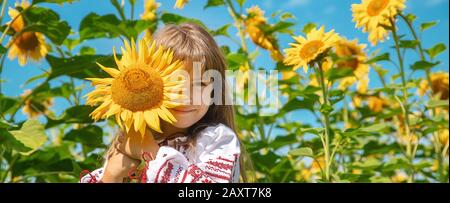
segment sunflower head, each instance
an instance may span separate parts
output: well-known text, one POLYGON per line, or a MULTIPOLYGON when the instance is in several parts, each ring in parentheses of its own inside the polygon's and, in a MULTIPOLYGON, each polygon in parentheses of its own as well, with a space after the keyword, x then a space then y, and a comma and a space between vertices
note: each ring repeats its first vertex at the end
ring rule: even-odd
POLYGON ((114 48, 114 56, 118 69, 97 65, 111 76, 110 78, 87 78, 95 86, 95 90, 86 95, 88 104, 92 105, 101 104, 90 114, 94 120, 103 119, 114 115, 118 124, 128 132, 132 128, 136 131, 144 135, 148 126, 161 133, 159 117, 169 123, 177 121, 167 109, 180 105, 180 99, 185 99, 185 95, 181 94, 184 86, 184 78, 180 75, 174 75, 183 67, 183 63, 177 60, 173 60, 173 53, 170 49, 165 50, 162 46, 156 47, 155 42, 149 44, 145 38, 138 42, 138 47, 137 49, 133 40, 131 44, 125 41, 125 49, 122 47, 122 59, 117 59, 114 48))
POLYGON ((364 50, 366 46, 365 44, 359 44, 357 39, 351 41, 346 39, 341 39, 336 43, 335 48, 336 55, 341 58, 336 63, 336 68, 352 68, 354 76, 342 78, 339 85, 339 89, 345 89, 352 85, 356 82, 358 82, 358 92, 363 93, 367 90, 368 80, 369 66, 364 62, 367 60, 367 56, 364 50))
POLYGON ((185 5, 186 4, 190 1, 188 0, 176 0, 176 2, 174 6, 174 8, 183 9, 185 5))
POLYGON ((141 19, 145 20, 149 20, 152 21, 156 19, 156 10, 160 7, 160 3, 158 3, 154 0, 146 0, 144 6, 144 12, 141 16, 141 19))
POLYGON ((382 111, 384 107, 389 106, 389 102, 385 99, 377 96, 370 96, 368 99, 368 106, 371 111, 375 113, 378 113, 382 111))
POLYGON ((438 138, 440 143, 444 146, 448 144, 449 142, 449 129, 442 129, 438 131, 438 138))
MULTIPOLYGON (((431 88, 433 95, 434 96, 440 98, 441 100, 445 100, 449 98, 449 75, 448 73, 440 72, 436 72, 438 73, 433 73, 430 75, 431 83, 431 88)), ((430 89, 430 86, 427 80, 422 80, 420 84, 419 85, 418 93, 422 96, 430 89)))
POLYGON ((381 25, 391 25, 390 20, 394 18, 397 13, 405 8, 405 0, 362 0, 362 4, 352 4, 352 9, 353 21, 356 22, 356 28, 362 27, 364 32, 369 32, 369 40, 374 46, 379 42, 377 41, 382 41, 387 37, 388 33, 381 25))
POLYGON ((250 37, 253 42, 260 47, 269 51, 271 58, 277 61, 283 61, 283 56, 280 51, 276 39, 273 35, 265 33, 264 31, 260 29, 260 26, 268 25, 267 20, 264 16, 264 11, 257 6, 253 6, 247 10, 247 17, 245 20, 245 31, 250 37))
POLYGON ((294 66, 294 70, 300 67, 303 67, 304 71, 307 72, 309 64, 317 59, 319 55, 323 54, 330 48, 340 39, 339 35, 332 30, 328 32, 324 33, 324 28, 323 26, 319 29, 313 29, 307 34, 306 38, 302 37, 303 36, 293 37, 297 43, 291 43, 291 48, 285 49, 286 55, 284 62, 286 65, 290 65, 294 66))
MULTIPOLYGON (((9 42, 11 46, 8 56, 11 60, 17 57, 20 65, 22 66, 26 64, 29 57, 35 61, 38 61, 45 56, 48 52, 48 48, 45 42, 45 38, 41 33, 29 31, 30 32, 23 32, 17 36, 9 42)), ((8 13, 12 20, 8 23, 11 27, 16 33, 20 32, 24 29, 26 24, 24 20, 19 11, 13 8, 9 8, 8 13)), ((28 8, 30 5, 28 1, 25 0, 20 3, 16 3, 16 7, 19 6, 23 8, 28 8)))
POLYGON ((32 98, 28 98, 27 97, 31 94, 31 90, 25 90, 25 91, 22 95, 21 94, 22 98, 27 98, 26 100, 22 112, 27 115, 27 117, 31 119, 43 114, 45 115, 49 113, 50 112, 50 108, 53 104, 53 99, 51 98, 42 98, 44 99, 30 97, 32 98))

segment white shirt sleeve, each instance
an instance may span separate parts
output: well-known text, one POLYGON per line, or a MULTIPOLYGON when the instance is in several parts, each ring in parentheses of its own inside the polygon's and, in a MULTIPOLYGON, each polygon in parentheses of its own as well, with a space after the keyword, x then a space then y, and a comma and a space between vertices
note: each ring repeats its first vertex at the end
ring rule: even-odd
MULTIPOLYGON (((148 183, 211 183, 215 182, 219 183, 238 182, 240 174, 239 167, 240 144, 236 134, 228 127, 222 124, 208 127, 200 131, 193 149, 189 150, 188 153, 184 154, 169 146, 161 146, 154 160, 150 161, 146 173, 148 183)), ((104 167, 83 176, 80 180, 81 183, 90 183, 97 182, 102 178, 104 171, 104 167)))
POLYGON ((149 166, 147 172, 147 182, 158 183, 158 182, 165 183, 175 182, 182 183, 191 182, 189 183, 200 182, 208 183, 215 182, 220 182, 222 183, 239 181, 239 164, 240 146, 239 141, 235 133, 229 128, 222 124, 208 127, 201 131, 197 138, 197 140, 193 150, 191 151, 190 160, 180 152, 171 147, 164 146, 160 148, 155 159, 149 162, 149 166))

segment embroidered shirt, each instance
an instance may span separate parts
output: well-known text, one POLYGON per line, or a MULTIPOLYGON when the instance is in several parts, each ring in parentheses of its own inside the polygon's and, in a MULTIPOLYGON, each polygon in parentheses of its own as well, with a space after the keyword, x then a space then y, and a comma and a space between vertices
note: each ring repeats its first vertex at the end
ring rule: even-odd
MULTIPOLYGON (((184 136, 179 137, 160 143, 160 148, 154 160, 150 161, 146 173, 148 183, 209 183, 216 182, 220 183, 235 182, 239 182, 240 171, 239 166, 240 144, 237 136, 232 129, 222 124, 207 127, 198 132, 194 146, 190 148, 187 144, 188 138, 184 136)), ((95 170, 89 175, 83 176, 80 180, 81 183, 95 182, 102 178, 106 164, 103 167, 95 170), (95 176, 94 181, 90 177, 95 176)))

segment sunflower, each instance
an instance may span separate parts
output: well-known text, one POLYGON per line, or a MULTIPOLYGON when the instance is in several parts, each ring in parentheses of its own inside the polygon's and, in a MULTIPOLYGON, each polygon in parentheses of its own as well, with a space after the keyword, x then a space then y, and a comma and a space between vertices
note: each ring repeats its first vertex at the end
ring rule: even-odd
POLYGON ((176 0, 176 2, 174 6, 174 8, 183 9, 185 5, 186 4, 190 1, 188 0, 176 0))
POLYGON ((368 99, 368 106, 371 111, 375 113, 378 113, 382 111, 383 109, 384 108, 390 105, 390 102, 387 100, 383 98, 376 96, 370 96, 368 99))
POLYGON ((283 61, 283 56, 279 50, 278 43, 277 45, 276 38, 272 35, 268 35, 262 30, 261 30, 260 26, 267 26, 267 20, 264 16, 264 12, 258 6, 253 6, 247 10, 248 15, 244 22, 246 31, 250 37, 253 42, 260 47, 269 51, 271 58, 277 61, 283 61))
POLYGON ((156 10, 160 7, 160 3, 158 3, 154 0, 146 0, 144 6, 144 12, 141 16, 141 19, 145 20, 149 20, 151 21, 155 20, 157 16, 156 15, 156 10))
MULTIPOLYGON (((333 62, 332 64, 332 59, 330 57, 326 57, 322 63, 322 69, 324 73, 325 73, 332 68, 333 62)), ((317 87, 320 87, 320 84, 316 75, 312 74, 309 75, 310 79, 309 84, 311 86, 317 87)), ((328 88, 332 87, 331 86, 331 84, 325 77, 324 79, 324 83, 327 84, 328 84, 328 88)))
MULTIPOLYGON (((48 53, 48 49, 44 37, 41 33, 29 31, 28 32, 24 32, 10 41, 10 49, 8 57, 12 60, 18 56, 18 61, 21 66, 24 66, 27 62, 28 58, 38 61, 42 58, 48 53)), ((19 11, 10 7, 8 13, 13 21, 8 22, 13 30, 17 33, 21 32, 25 27, 25 22, 19 11)), ((22 8, 26 8, 30 6, 29 1, 23 1, 19 4, 16 4, 16 7, 21 6, 22 8)))
POLYGON ((388 31, 380 25, 386 25, 391 26, 389 19, 393 19, 397 13, 405 8, 405 0, 362 0, 362 4, 352 4, 352 9, 353 21, 356 22, 356 27, 358 28, 363 27, 363 32, 369 32, 369 40, 373 45, 377 45, 378 41, 382 41, 388 36, 388 31))
POLYGON ((307 34, 306 38, 302 37, 303 36, 293 37, 297 43, 290 43, 291 48, 288 48, 284 50, 286 53, 286 57, 283 62, 287 65, 294 65, 293 69, 295 70, 300 67, 304 67, 303 68, 306 73, 308 69, 308 64, 314 61, 318 56, 327 51, 330 47, 334 46, 339 39, 339 35, 332 30, 326 33, 324 31, 323 25, 320 29, 313 29, 307 34))
MULTIPOLYGON (((434 96, 439 98, 442 100, 447 100, 449 97, 449 74, 444 72, 436 72, 438 73, 433 73, 430 75, 431 83, 431 88, 433 95, 434 96)), ((422 80, 420 84, 419 85, 418 94, 422 96, 426 93, 429 88, 429 84, 427 80, 422 80)))
POLYGON ((117 60, 115 49, 113 49, 115 62, 116 62, 118 69, 106 67, 98 63, 99 67, 113 77, 109 78, 87 78, 97 87, 93 91, 86 95, 88 104, 93 105, 99 103, 101 104, 89 115, 95 120, 103 119, 113 115, 121 128, 125 128, 127 132, 134 126, 134 130, 144 136, 147 125, 156 131, 161 132, 159 117, 170 123, 177 121, 168 110, 181 104, 178 100, 186 99, 185 95, 178 93, 183 89, 184 79, 177 77, 174 81, 176 71, 180 70, 183 66, 182 62, 177 60, 173 60, 173 51, 165 49, 160 45, 157 49, 154 41, 150 47, 145 39, 139 41, 137 50, 134 41, 130 45, 127 41, 123 41, 126 49, 122 48, 122 56, 121 60, 117 60))
POLYGON ((364 50, 366 46, 365 44, 359 44, 357 39, 350 41, 346 39, 341 39, 336 43, 335 48, 336 55, 342 59, 336 62, 336 68, 352 68, 354 76, 342 78, 339 85, 339 89, 343 90, 354 84, 355 82, 359 82, 357 88, 359 93, 363 93, 367 91, 369 67, 365 62, 367 60, 367 56, 364 50))
POLYGON ((438 131, 438 137, 439 141, 443 146, 448 145, 449 141, 449 129, 442 129, 438 131))
MULTIPOLYGON (((46 115, 50 112, 49 108, 53 105, 53 99, 51 98, 40 99, 34 98, 28 98, 26 100, 22 111, 27 117, 31 119, 43 114, 46 115)), ((22 98, 26 98, 31 92, 31 90, 25 90, 23 94, 22 93, 22 98)))

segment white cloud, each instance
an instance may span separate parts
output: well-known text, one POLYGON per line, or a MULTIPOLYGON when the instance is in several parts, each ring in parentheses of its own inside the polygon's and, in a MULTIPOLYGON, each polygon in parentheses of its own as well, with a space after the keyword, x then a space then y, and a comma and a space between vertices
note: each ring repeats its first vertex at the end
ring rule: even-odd
POLYGON ((427 0, 426 3, 427 6, 434 6, 441 5, 439 4, 449 1, 447 0, 427 0))

